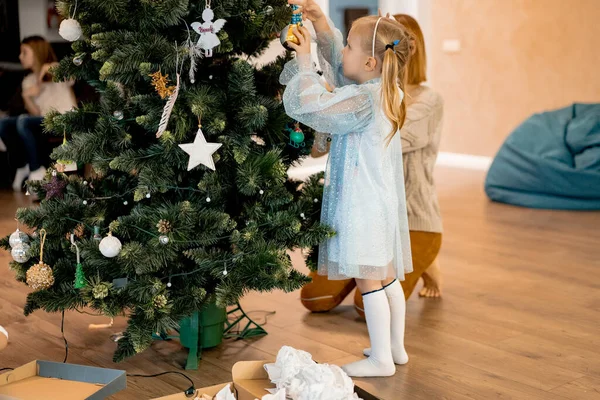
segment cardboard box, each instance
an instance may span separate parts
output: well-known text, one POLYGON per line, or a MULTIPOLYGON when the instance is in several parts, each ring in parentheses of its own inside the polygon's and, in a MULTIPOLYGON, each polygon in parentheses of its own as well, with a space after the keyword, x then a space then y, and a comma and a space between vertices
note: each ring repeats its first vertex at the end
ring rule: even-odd
MULTIPOLYGON (((251 400, 260 399, 265 395, 270 393, 265 388, 275 388, 269 379, 268 374, 264 367, 265 364, 272 363, 265 361, 243 361, 235 364, 232 371, 234 385, 237 396, 237 400, 251 400)), ((362 400, 380 400, 380 399, 355 385, 355 392, 362 400)))
MULTIPOLYGON (((233 382, 231 385, 237 400, 250 400, 261 399, 264 395, 269 394, 266 388, 274 388, 264 367, 265 364, 272 363, 269 361, 243 361, 235 364, 232 370, 233 382)), ((224 384, 198 389, 199 395, 205 394, 214 396, 228 384, 224 384)), ((355 392, 362 400, 382 400, 371 394, 355 385, 355 392)), ((189 400, 182 391, 181 393, 159 398, 153 400, 189 400)))
POLYGON ((61 400, 100 400, 112 395, 126 388, 126 375, 125 371, 37 360, 0 375, 0 400, 30 399, 61 400))
POLYGON ((222 384, 203 388, 197 389, 197 393, 194 397, 188 398, 183 392, 155 399, 152 400, 188 400, 193 399, 197 396, 201 396, 205 394, 213 397, 225 387, 229 384, 231 384, 233 389, 233 384, 229 383, 224 383, 226 384, 222 384))

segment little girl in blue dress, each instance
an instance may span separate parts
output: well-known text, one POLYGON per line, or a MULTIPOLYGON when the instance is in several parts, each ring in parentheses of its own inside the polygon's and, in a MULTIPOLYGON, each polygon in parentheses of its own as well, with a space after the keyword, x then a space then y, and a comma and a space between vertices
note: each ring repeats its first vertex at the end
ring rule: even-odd
POLYGON ((290 4, 299 5, 304 16, 313 22, 317 34, 320 61, 326 80, 338 88, 330 92, 321 84, 319 75, 314 71, 310 56, 310 34, 306 28, 294 31, 300 44, 288 43, 297 53, 297 58, 286 65, 280 79, 286 87, 283 100, 288 115, 317 131, 331 134, 332 140, 325 180, 321 222, 334 228, 336 235, 321 245, 319 252, 319 273, 333 279, 355 278, 363 297, 371 348, 369 358, 342 367, 351 376, 361 377, 390 376, 395 374, 395 364, 405 364, 408 360, 404 345, 405 299, 399 280, 412 270, 401 145, 398 132, 405 119, 404 88, 405 67, 410 53, 408 37, 403 27, 393 19, 381 17, 365 17, 354 22, 344 48, 341 34, 325 16, 314 0, 289 0, 290 4))

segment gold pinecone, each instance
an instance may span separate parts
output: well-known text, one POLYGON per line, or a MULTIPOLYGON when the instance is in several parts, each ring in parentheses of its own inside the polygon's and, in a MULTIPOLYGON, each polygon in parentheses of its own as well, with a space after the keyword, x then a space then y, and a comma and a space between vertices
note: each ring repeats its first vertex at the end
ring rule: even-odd
POLYGON ((132 346, 133 344, 134 351, 137 353, 141 353, 150 347, 151 346, 147 343, 143 342, 144 343, 140 342, 133 341, 132 346))
POLYGON ((157 223, 157 225, 156 226, 159 232, 160 233, 165 234, 171 231, 171 224, 168 220, 162 219, 157 223))
POLYGON ((84 237, 85 231, 85 227, 82 223, 78 224, 74 231, 75 236, 81 239, 82 238, 84 237))
MULTIPOLYGON (((81 223, 76 226, 76 227, 72 232, 77 238, 81 239, 84 237, 85 231, 85 226, 81 223)), ((71 232, 67 232, 66 235, 67 242, 71 240, 71 232)))
POLYGON ((107 297, 109 293, 109 285, 103 282, 102 282, 93 287, 92 290, 93 297, 96 299, 103 299, 107 297))
POLYGON ((153 300, 153 301, 155 308, 160 308, 158 309, 165 307, 167 304, 167 299, 165 295, 161 294, 159 295, 157 295, 153 300))
POLYGON ((185 212, 191 211, 192 210, 192 206, 190 202, 186 200, 187 201, 183 201, 181 205, 181 210, 185 212))

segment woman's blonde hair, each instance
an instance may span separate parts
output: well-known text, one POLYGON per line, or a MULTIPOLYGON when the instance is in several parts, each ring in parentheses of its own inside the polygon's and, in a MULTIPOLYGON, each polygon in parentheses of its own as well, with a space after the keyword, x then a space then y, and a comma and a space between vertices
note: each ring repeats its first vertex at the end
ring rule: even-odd
POLYGON ((408 71, 407 82, 409 84, 418 85, 427 80, 426 73, 426 52, 424 36, 422 31, 417 21, 411 16, 404 14, 398 14, 393 16, 408 32, 411 37, 411 56, 407 67, 408 71))
POLYGON ((404 99, 406 80, 406 68, 410 55, 410 40, 403 26, 394 19, 374 16, 366 16, 353 22, 352 30, 360 30, 363 49, 373 56, 382 66, 382 103, 385 114, 393 126, 387 138, 388 143, 403 125, 406 117, 406 105, 404 99))

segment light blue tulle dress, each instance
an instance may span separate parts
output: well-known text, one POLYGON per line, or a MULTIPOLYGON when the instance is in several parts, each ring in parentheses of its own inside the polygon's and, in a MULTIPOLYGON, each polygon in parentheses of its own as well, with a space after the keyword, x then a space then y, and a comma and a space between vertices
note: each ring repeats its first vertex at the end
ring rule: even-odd
POLYGON ((328 92, 321 82, 320 76, 314 71, 310 56, 300 56, 286 64, 280 78, 281 83, 287 86, 283 96, 284 107, 289 116, 318 131, 331 134, 332 139, 326 172, 321 222, 330 226, 337 232, 336 236, 322 243, 319 250, 318 273, 334 280, 353 278, 380 280, 393 277, 403 280, 405 273, 412 272, 412 266, 400 136, 398 132, 387 146, 387 139, 392 127, 383 111, 381 103, 381 82, 379 78, 360 85, 351 82, 342 75, 341 51, 343 46, 341 33, 335 28, 331 33, 318 36, 319 60, 325 79, 337 87, 332 93, 328 92))

